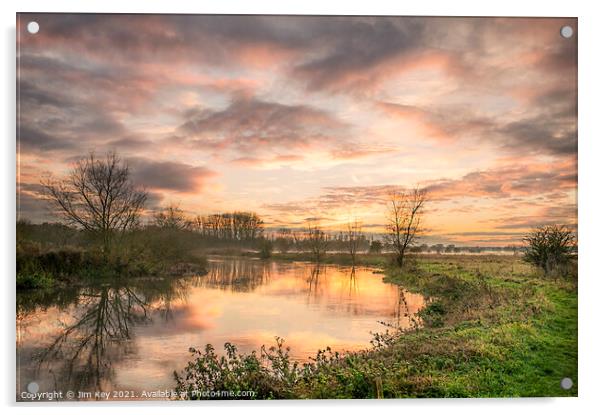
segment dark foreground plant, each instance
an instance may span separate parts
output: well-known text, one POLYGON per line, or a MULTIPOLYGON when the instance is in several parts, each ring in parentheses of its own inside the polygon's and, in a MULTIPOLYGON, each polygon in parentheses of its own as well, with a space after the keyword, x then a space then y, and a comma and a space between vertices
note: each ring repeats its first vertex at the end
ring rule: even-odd
POLYGON ((259 355, 254 351, 249 354, 240 354, 235 346, 229 342, 224 345, 225 355, 221 356, 217 355, 212 345, 208 344, 203 351, 193 348, 189 348, 194 357, 188 364, 182 373, 174 372, 178 395, 194 400, 199 399, 211 399, 211 396, 204 393, 222 391, 233 393, 235 397, 238 392, 253 391, 253 399, 284 399, 292 397, 291 393, 294 385, 297 381, 301 372, 297 362, 292 362, 288 354, 290 349, 283 346, 284 340, 276 337, 276 345, 269 348, 262 346, 259 355))

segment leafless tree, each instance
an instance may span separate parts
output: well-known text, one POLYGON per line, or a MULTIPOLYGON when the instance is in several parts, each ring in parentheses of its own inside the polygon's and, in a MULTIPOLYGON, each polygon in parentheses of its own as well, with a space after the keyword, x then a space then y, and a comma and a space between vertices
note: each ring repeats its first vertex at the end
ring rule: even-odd
POLYGON ((317 225, 309 222, 307 227, 306 242, 309 248, 313 255, 315 261, 320 262, 322 258, 326 251, 328 244, 328 240, 326 235, 324 231, 317 225))
POLYGON ((81 228, 98 237, 102 244, 102 250, 105 255, 109 254, 114 237, 136 225, 147 198, 147 193, 135 187, 130 178, 130 172, 127 164, 118 157, 116 153, 110 151, 103 159, 99 159, 92 153, 78 161, 67 177, 59 180, 48 179, 42 182, 47 199, 56 207, 58 212, 67 223, 81 228))
POLYGON ((362 235, 362 223, 356 219, 352 222, 347 222, 347 237, 348 251, 351 257, 352 263, 355 266, 356 262, 357 251, 361 241, 362 235))
POLYGON ((154 224, 160 228, 176 230, 187 230, 191 229, 193 225, 191 220, 188 219, 184 213, 177 205, 171 205, 154 215, 154 224))
POLYGON ((403 267, 405 255, 409 247, 413 245, 419 235, 422 231, 421 225, 426 197, 426 192, 424 189, 416 188, 410 191, 400 191, 392 192, 389 197, 388 208, 389 206, 386 240, 395 250, 397 266, 403 267))
POLYGON ((194 223, 194 228, 203 235, 213 237, 217 239, 237 241, 250 241, 259 239, 263 236, 264 227, 263 221, 255 212, 235 212, 231 213, 219 213, 206 216, 196 216, 194 223))

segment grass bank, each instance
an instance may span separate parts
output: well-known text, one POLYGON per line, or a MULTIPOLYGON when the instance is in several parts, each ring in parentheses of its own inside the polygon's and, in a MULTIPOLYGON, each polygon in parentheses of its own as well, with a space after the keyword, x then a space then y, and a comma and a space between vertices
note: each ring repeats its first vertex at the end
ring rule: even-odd
POLYGON ((92 250, 72 249, 46 250, 18 249, 16 260, 16 286, 18 290, 31 289, 43 289, 71 285, 86 284, 93 281, 154 276, 161 275, 181 275, 187 273, 194 273, 201 274, 206 272, 206 261, 204 257, 191 255, 171 260, 144 255, 134 256, 104 256, 100 252, 92 250))
MULTIPOLYGON (((578 388, 577 365, 577 279, 545 279, 530 266, 522 262, 520 257, 467 255, 426 255, 414 257, 403 271, 390 267, 383 268, 385 280, 423 294, 430 300, 428 306, 420 312, 423 327, 413 331, 385 333, 375 336, 374 347, 364 351, 342 355, 326 350, 319 352, 313 363, 302 365, 292 362, 282 341, 272 348, 264 348, 250 355, 241 355, 229 344, 225 356, 217 356, 212 348, 193 352, 193 359, 183 371, 176 374, 177 388, 180 392, 198 390, 255 390, 257 398, 350 398, 576 396, 578 388), (575 384, 569 391, 560 388, 560 380, 569 376, 575 384)), ((382 255, 364 259, 363 265, 386 261, 382 255)), ((300 260, 299 254, 282 254, 281 260, 300 260)), ((331 263, 342 258, 330 256, 331 263)))

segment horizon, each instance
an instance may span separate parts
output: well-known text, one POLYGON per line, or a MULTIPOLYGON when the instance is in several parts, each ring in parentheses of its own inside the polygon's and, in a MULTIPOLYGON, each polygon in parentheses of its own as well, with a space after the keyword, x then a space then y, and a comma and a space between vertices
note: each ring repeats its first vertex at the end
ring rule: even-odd
POLYGON ((557 223, 577 228, 577 91, 576 38, 564 39, 558 33, 563 24, 577 25, 576 19, 550 18, 355 17, 307 16, 98 15, 18 13, 18 139, 17 216, 38 223, 51 220, 41 195, 40 180, 48 175, 65 176, 74 160, 94 150, 98 155, 114 149, 130 166, 134 182, 149 189, 148 214, 174 204, 190 215, 253 210, 264 220, 266 228, 301 227, 311 218, 333 233, 352 220, 360 219, 367 233, 381 229, 385 224, 386 196, 392 190, 422 186, 430 194, 425 214, 426 240, 465 246, 506 246, 520 243, 524 234, 536 226, 557 223), (41 23, 38 35, 29 35, 24 28, 31 18, 41 23))

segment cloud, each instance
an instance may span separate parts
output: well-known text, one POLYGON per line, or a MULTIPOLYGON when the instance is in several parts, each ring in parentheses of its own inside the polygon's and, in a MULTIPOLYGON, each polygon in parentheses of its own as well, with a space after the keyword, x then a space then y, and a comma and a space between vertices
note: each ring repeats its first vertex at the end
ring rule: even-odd
POLYGON ((519 152, 529 151, 535 153, 546 153, 556 155, 577 155, 577 126, 574 117, 566 118, 559 117, 554 114, 543 114, 543 115, 512 122, 501 127, 497 130, 504 136, 503 146, 509 149, 519 152))
POLYGON ((111 59, 116 65, 132 59, 139 63, 153 61, 158 55, 175 64, 192 59, 203 65, 230 65, 243 62, 250 64, 257 62, 256 56, 260 51, 268 64, 272 55, 283 55, 305 45, 312 36, 299 29, 297 19, 288 19, 293 24, 287 25, 265 16, 171 15, 154 15, 98 14, 92 15, 72 14, 49 15, 45 14, 20 14, 25 22, 34 19, 43 27, 43 36, 21 39, 22 43, 40 48, 71 48, 70 53, 83 54, 90 59, 103 60, 111 59))
POLYGON ((500 168, 468 173, 459 179, 447 179, 437 180, 424 185, 431 198, 439 200, 446 200, 456 198, 488 197, 493 198, 510 198, 515 196, 530 195, 528 196, 564 191, 576 188, 577 173, 575 164, 566 163, 562 165, 546 164, 500 168))
POLYGON ((159 161, 142 158, 131 158, 127 160, 132 175, 132 179, 136 184, 153 189, 181 192, 185 193, 198 192, 202 191, 204 185, 208 179, 215 177, 217 173, 205 167, 188 165, 183 163, 168 161, 159 161))
POLYGON ((509 152, 523 155, 527 152, 538 154, 545 153, 560 156, 575 155, 577 151, 576 96, 572 93, 561 89, 549 91, 534 98, 545 111, 527 118, 521 118, 511 121, 480 116, 455 106, 437 110, 387 102, 378 102, 375 106, 391 118, 411 125, 420 137, 444 143, 470 139, 475 143, 482 142, 502 148, 509 152))
POLYGON ((17 132, 17 139, 22 147, 22 151, 44 151, 62 149, 72 149, 77 146, 69 140, 62 139, 51 135, 34 127, 24 124, 26 125, 19 125, 17 132))
POLYGON ((382 155, 395 152, 397 150, 395 148, 391 148, 380 146, 374 146, 357 144, 353 144, 345 148, 338 148, 331 151, 330 154, 331 157, 336 160, 352 160, 375 156, 382 155))
POLYGON ((185 113, 187 120, 177 129, 177 134, 187 137, 192 145, 202 148, 221 149, 234 149, 240 153, 251 154, 264 150, 269 151, 294 148, 301 149, 317 145, 324 146, 337 144, 346 137, 342 135, 350 129, 348 125, 327 112, 305 105, 291 105, 265 101, 250 97, 237 97, 223 110, 203 109, 185 113))
POLYGON ((147 148, 153 144, 151 140, 146 140, 136 135, 132 134, 133 135, 126 136, 119 139, 114 140, 107 143, 107 147, 116 149, 137 150, 141 150, 147 148))
POLYGON ((41 222, 48 221, 52 221, 53 217, 51 210, 50 210, 46 201, 40 198, 24 192, 17 193, 16 202, 17 200, 17 219, 28 219, 35 218, 35 220, 41 222))
POLYGON ((358 86, 367 86, 376 81, 379 77, 380 72, 387 70, 386 65, 397 58, 404 57, 410 58, 411 52, 415 51, 420 43, 425 26, 424 20, 409 18, 403 19, 358 17, 360 18, 333 18, 325 29, 318 31, 315 35, 316 41, 321 43, 323 52, 317 56, 297 65, 294 70, 294 74, 306 82, 309 89, 342 89, 358 86))
POLYGON ((525 230, 548 225, 556 225, 560 224, 569 226, 571 228, 576 229, 577 223, 577 205, 572 203, 566 205, 548 206, 540 208, 537 214, 529 215, 519 215, 510 217, 500 218, 491 221, 496 229, 521 229, 525 230))
MULTIPOLYGON (((502 167, 488 170, 471 172, 457 179, 438 179, 422 184, 430 203, 439 203, 449 201, 482 199, 486 198, 507 200, 519 196, 532 197, 553 194, 556 199, 559 192, 566 196, 566 192, 576 188, 577 172, 574 164, 567 163, 563 165, 544 164, 516 167, 502 167)), ((273 211, 291 215, 306 215, 312 212, 328 212, 334 210, 342 210, 352 207, 366 207, 383 206, 392 192, 405 190, 408 186, 396 185, 371 185, 367 186, 333 186, 323 187, 320 195, 311 198, 289 202, 264 204, 263 208, 273 211)))
POLYGON ((17 183, 17 191, 16 195, 17 209, 17 219, 29 219, 34 218, 38 221, 52 221, 54 218, 53 213, 46 200, 44 200, 42 185, 37 183, 17 183))
POLYGON ((305 159, 300 155, 292 154, 285 154, 283 155, 277 155, 273 157, 262 158, 254 157, 239 157, 231 160, 231 163, 236 164, 241 166, 252 167, 279 167, 283 165, 289 165, 292 163, 300 162, 305 159))
POLYGON ((492 120, 485 117, 481 117, 466 112, 466 110, 459 108, 448 108, 445 110, 437 110, 410 105, 400 104, 388 102, 376 102, 376 108, 384 112, 384 114, 392 118, 407 122, 414 126, 421 138, 425 138, 434 140, 438 142, 447 142, 465 137, 472 137, 484 135, 493 129, 496 125, 492 120))

